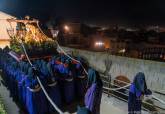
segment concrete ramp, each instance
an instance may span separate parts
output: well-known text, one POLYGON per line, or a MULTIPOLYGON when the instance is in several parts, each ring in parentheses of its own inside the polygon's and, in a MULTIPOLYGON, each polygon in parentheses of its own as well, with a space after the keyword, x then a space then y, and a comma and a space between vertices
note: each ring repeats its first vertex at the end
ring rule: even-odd
POLYGON ((123 101, 121 101, 113 97, 107 97, 106 93, 105 95, 104 93, 102 97, 101 108, 101 114, 127 114, 127 103, 126 103, 123 101))
MULTIPOLYGON (((103 93, 101 105, 101 114, 128 114, 128 106, 127 102, 122 101, 114 97, 107 97, 107 95, 103 93)), ((142 114, 150 114, 148 112, 144 111, 142 111, 142 114)))

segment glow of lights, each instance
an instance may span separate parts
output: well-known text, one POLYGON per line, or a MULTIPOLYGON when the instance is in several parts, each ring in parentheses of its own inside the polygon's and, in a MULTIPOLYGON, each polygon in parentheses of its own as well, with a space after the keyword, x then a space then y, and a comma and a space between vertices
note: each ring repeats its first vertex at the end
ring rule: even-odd
POLYGON ((69 31, 70 27, 69 29, 69 26, 65 25, 64 28, 66 31, 69 31))
POLYGON ((123 49, 118 52, 120 53, 125 53, 126 51, 126 49, 123 49))
POLYGON ((21 32, 20 37, 23 38, 23 34, 21 32))
POLYGON ((95 42, 95 46, 99 46, 100 47, 104 45, 104 43, 100 41, 96 41, 98 42, 95 42))

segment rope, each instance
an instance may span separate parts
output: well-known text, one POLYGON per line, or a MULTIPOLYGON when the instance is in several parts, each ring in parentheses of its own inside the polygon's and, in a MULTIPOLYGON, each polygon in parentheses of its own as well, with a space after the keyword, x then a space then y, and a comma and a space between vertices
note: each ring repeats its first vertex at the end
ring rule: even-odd
MULTIPOLYGON (((49 101, 59 114, 64 114, 57 106, 52 100, 49 96, 41 82, 38 76, 36 76, 40 86, 41 86, 42 89, 45 95, 49 101)), ((26 57, 27 57, 27 59, 29 63, 31 66, 32 68, 33 66, 33 65, 30 60, 27 54, 26 50, 22 41, 21 40, 21 44, 26 57)))
MULTIPOLYGON (((56 110, 56 112, 57 110, 59 114, 64 114, 56 105, 49 96, 42 84, 38 76, 37 75, 37 79, 44 93, 49 101, 53 106, 56 110)), ((73 60, 79 63, 82 67, 85 73, 88 75, 88 73, 84 67, 81 62, 73 58, 69 55, 62 49, 57 41, 55 41, 58 47, 66 56, 72 60, 73 60)), ((33 65, 30 60, 27 54, 26 50, 22 41, 20 42, 22 46, 22 47, 26 57, 27 57, 27 59, 30 65, 33 67, 33 65)), ((112 91, 116 91, 122 89, 124 89, 130 86, 132 84, 128 84, 128 85, 118 88, 113 89, 113 88, 102 87, 105 89, 112 90, 112 91)), ((162 100, 153 95, 152 96, 153 98, 157 100, 163 104, 165 104, 165 101, 162 100)), ((47 35, 45 35, 45 34, 42 30, 39 25, 39 23, 37 20, 37 25, 39 29, 42 33, 43 34, 47 37, 47 35)), ((10 27, 12 28, 11 25, 10 27)))
MULTIPOLYGON (((55 44, 56 42, 57 46, 66 56, 72 60, 73 60, 79 63, 83 69, 86 74, 88 75, 88 73, 84 67, 81 62, 73 58, 64 51, 56 40, 55 39, 55 44)), ((42 30, 39 25, 39 22, 37 22, 37 26, 44 36, 45 35, 47 37, 48 37, 42 30)))
POLYGON ((160 99, 154 95, 152 95, 152 99, 153 98, 157 100, 163 104, 165 105, 165 101, 164 101, 160 99))
MULTIPOLYGON (((122 87, 113 83, 109 83, 111 84, 118 87, 122 87)), ((128 91, 130 90, 126 88, 122 88, 124 89, 128 91)))
MULTIPOLYGON (((104 87, 102 88, 107 89, 112 91, 116 91, 121 89, 125 89, 128 90, 127 87, 128 87, 132 84, 128 84, 124 86, 120 87, 118 85, 111 83, 109 83, 116 86, 120 88, 112 88, 104 87)), ((110 82, 108 82, 103 80, 103 82, 108 83, 110 82)))
MULTIPOLYGON (((119 91, 114 91, 118 93, 119 93, 128 97, 128 95, 119 91)), ((108 90, 110 90, 108 88, 104 87, 102 88, 108 90)))
MULTIPOLYGON (((88 73, 84 67, 81 62, 73 58, 69 55, 62 49, 57 41, 55 41, 58 47, 66 56, 72 60, 73 60, 79 63, 82 67, 85 73, 88 75, 88 73)), ((130 84, 127 85, 119 88, 112 89, 108 88, 111 90, 116 91, 130 86, 130 84)), ((39 25, 39 22, 37 22, 37 25, 39 29, 42 33, 43 34, 47 37, 47 36, 42 30, 39 25)))
MULTIPOLYGON (((55 41, 59 49, 69 58, 79 63, 82 67, 85 73, 88 75, 88 73, 80 61, 77 60, 68 55, 61 47, 57 41, 55 41)), ((127 85, 122 87, 113 89, 114 88, 110 88, 104 87, 107 88, 109 90, 115 91, 129 87, 131 84, 128 83, 127 85)), ((39 25, 39 20, 37 23, 37 26, 44 36, 45 34, 46 38, 47 36, 42 30, 39 25)), ((125 83, 127 82, 122 82, 125 83)))
POLYGON ((112 88, 104 87, 104 89, 105 89, 113 91, 118 91, 116 90, 124 89, 130 86, 132 84, 128 84, 128 85, 122 87, 116 88, 112 88))
MULTIPOLYGON (((77 60, 73 58, 64 51, 56 40, 55 41, 55 42, 57 46, 62 52, 63 54, 64 52, 64 55, 71 59, 72 60, 73 60, 79 63, 83 69, 86 75, 88 75, 88 73, 85 68, 80 61, 77 60)), ((37 21, 37 26, 41 32, 45 37, 48 37, 42 30, 39 25, 39 21, 37 21)), ((84 91, 86 91, 86 89, 81 79, 81 82, 83 86, 84 91)))
MULTIPOLYGON (((79 61, 75 59, 70 56, 62 49, 57 41, 55 41, 58 47, 66 56, 72 60, 73 60, 79 63, 82 67, 85 73, 88 75, 87 71, 86 70, 80 61, 79 61)), ((110 90, 115 91, 126 88, 130 86, 129 82, 128 85, 118 88, 112 89, 114 88, 109 88, 105 87, 103 88, 110 90)), ((153 95, 152 96, 153 98, 164 104, 165 104, 165 101, 162 100, 153 95)), ((32 62, 31 64, 30 60, 27 55, 24 45, 22 45, 24 51, 29 63, 32 65, 32 62)), ((45 35, 45 34, 42 30, 39 25, 39 22, 37 22, 37 25, 39 29, 42 33, 43 34, 47 37, 47 35, 45 35)), ((121 82, 126 83, 128 82, 121 81, 121 82)), ((23 42, 20 43, 23 44, 23 42)), ((120 81, 119 79, 118 81, 120 81)))
MULTIPOLYGON (((152 99, 153 98, 162 103, 163 104, 165 104, 165 101, 164 101, 160 99, 154 95, 152 95, 152 99)), ((122 81, 123 80, 113 79, 115 80, 126 84, 130 84, 130 83, 122 81)), ((105 81, 103 82, 110 83, 106 81, 105 81)), ((153 89, 152 92, 154 92, 153 89)), ((125 89, 127 90, 126 87, 125 89)), ((115 85, 114 83, 113 85, 115 85)), ((124 89, 123 87, 122 89, 124 89)), ((114 91, 113 89, 112 91, 114 91)), ((112 84, 112 83, 111 82, 111 84, 112 84)), ((116 86, 117 86, 117 85, 116 84, 116 86)), ((110 89, 109 88, 109 90, 110 90, 110 89)))
MULTIPOLYGON (((165 109, 159 106, 155 105, 154 105, 145 101, 141 101, 144 103, 148 105, 156 107, 164 110, 165 109)), ((126 96, 127 97, 130 95, 123 93, 119 91, 114 91, 116 92, 126 96)), ((103 89, 109 90, 109 88, 103 87, 103 89)), ((114 94, 106 92, 108 94, 114 95, 114 94)), ((123 100, 123 98, 119 96, 117 97, 121 99, 122 98, 123 100)), ((158 98, 159 99, 156 98, 153 99, 159 100, 157 99, 161 100, 158 98)), ((151 96, 153 97, 153 95, 151 96)), ((116 84, 116 86, 117 86, 117 85, 116 84)), ((116 97, 116 96, 115 95, 115 97, 116 97)))
MULTIPOLYGON (((165 105, 165 101, 164 101, 160 99, 154 95, 152 95, 152 98, 155 99, 161 103, 165 105)), ((115 89, 107 88, 109 87, 104 87, 104 89, 111 90, 112 91, 116 91, 115 89)), ((126 86, 121 87, 121 90, 122 89, 129 90, 125 88, 127 88, 127 84, 126 86)), ((111 83, 112 84, 116 86, 118 86, 118 85, 111 83)), ((131 84, 126 82, 124 83, 127 83, 129 85, 131 84)), ((120 88, 118 88, 116 89, 119 90, 120 90, 120 88)), ((120 81, 120 80, 115 79, 115 80, 120 81)), ((103 81, 107 83, 109 82, 103 81)), ((123 82, 122 80, 121 82, 123 82)))
MULTIPOLYGON (((104 93, 110 94, 114 97, 115 97, 123 101, 127 102, 129 101, 125 99, 116 95, 111 93, 106 92, 104 93)), ((147 108, 143 107, 141 108, 149 112, 149 110, 147 108)))
POLYGON ((47 98, 50 102, 52 105, 56 110, 59 114, 64 114, 56 105, 49 96, 42 84, 38 76, 37 75, 37 79, 43 91, 47 98))

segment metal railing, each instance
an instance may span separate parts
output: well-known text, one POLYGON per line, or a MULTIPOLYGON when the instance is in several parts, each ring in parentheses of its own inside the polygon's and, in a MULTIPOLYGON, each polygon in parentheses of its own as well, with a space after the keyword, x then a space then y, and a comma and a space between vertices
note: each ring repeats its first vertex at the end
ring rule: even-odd
MULTIPOLYGON (((129 91, 128 87, 120 89, 121 90, 116 90, 116 91, 111 88, 115 87, 114 88, 114 89, 116 88, 120 88, 121 86, 114 83, 112 83, 112 80, 109 74, 109 76, 106 76, 102 73, 100 73, 103 83, 104 86, 103 87, 104 91, 103 92, 107 94, 108 97, 112 96, 116 98, 125 102, 128 102, 128 98, 129 94, 128 96, 129 91)), ((147 109, 146 106, 155 107, 153 108, 164 110, 165 112, 165 108, 163 106, 159 106, 145 101, 142 101, 143 105, 146 105, 145 106, 145 107, 143 106, 143 109, 149 111, 151 110, 147 109)), ((116 81, 121 83, 124 84, 131 84, 126 82, 125 82, 121 80, 114 79, 113 81, 116 80, 116 81)), ((163 94, 165 93, 155 92, 161 95, 165 95, 163 94)))

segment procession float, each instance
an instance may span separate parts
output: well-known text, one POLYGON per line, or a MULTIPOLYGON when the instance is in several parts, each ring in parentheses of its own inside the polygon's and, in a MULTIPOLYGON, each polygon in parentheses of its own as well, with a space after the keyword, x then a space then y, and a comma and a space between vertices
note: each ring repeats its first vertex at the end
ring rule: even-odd
MULTIPOLYGON (((89 114, 89 109, 92 113, 94 107, 100 107, 101 102, 102 88, 104 89, 104 93, 107 93, 109 97, 109 95, 113 95, 121 98, 127 101, 128 97, 128 89, 130 85, 130 81, 122 76, 117 77, 112 85, 111 82, 111 77, 102 76, 102 81, 104 78, 104 86, 99 75, 100 75, 97 71, 89 67, 88 63, 81 57, 76 56, 76 57, 66 53, 60 46, 56 40, 56 38, 52 39, 45 35, 39 25, 39 21, 34 19, 32 20, 27 16, 24 20, 14 19, 7 19, 8 23, 16 22, 17 24, 16 28, 11 27, 7 28, 7 32, 10 37, 10 48, 0 49, 0 69, 2 69, 2 73, 3 83, 8 89, 13 100, 26 114, 55 114, 53 113, 63 114, 66 112, 74 113, 78 110, 82 114, 89 114), (106 83, 109 87, 105 87, 106 83), (125 95, 127 96, 121 97, 121 96, 125 95), (96 81, 98 85, 96 86, 96 81), (90 93, 95 93, 94 95, 90 93), (94 102, 94 104, 90 104, 94 102)), ((155 106, 150 103, 152 111, 156 111, 155 106)), ((100 111, 100 108, 95 108, 94 111, 100 111)), ((110 70, 111 64, 107 62, 110 70)), ((164 101, 158 100, 160 101, 164 103, 164 101)), ((1 107, 5 107, 0 105, 0 109, 1 107)))
POLYGON ((10 95, 13 99, 20 107, 22 109, 29 114, 46 114, 46 113, 50 114, 55 112, 60 114, 64 113, 60 110, 66 111, 67 110, 75 111, 75 108, 70 108, 76 106, 76 110, 78 102, 80 107, 82 105, 81 101, 82 101, 86 91, 87 76, 85 73, 83 64, 84 64, 82 57, 73 57, 70 55, 66 55, 62 52, 58 52, 57 49, 58 43, 54 40, 46 36, 40 28, 38 20, 30 20, 28 16, 24 20, 12 19, 7 19, 8 23, 16 22, 17 24, 16 28, 7 28, 7 32, 10 37, 10 48, 6 48, 0 51, 1 56, 0 57, 0 66, 3 72, 2 78, 11 95, 10 95), (71 106, 68 110, 68 105, 72 105, 71 106))

